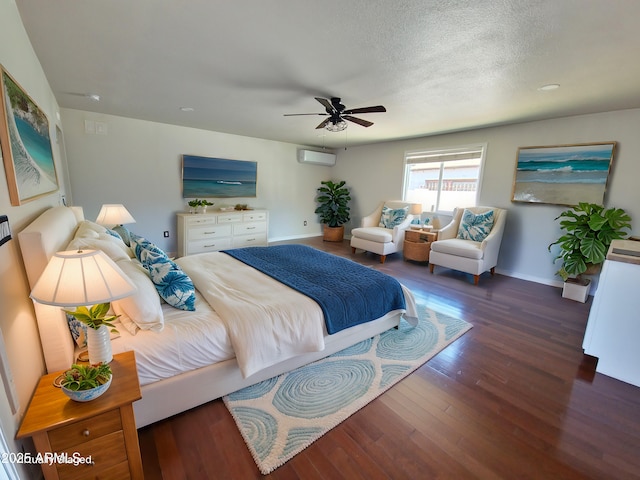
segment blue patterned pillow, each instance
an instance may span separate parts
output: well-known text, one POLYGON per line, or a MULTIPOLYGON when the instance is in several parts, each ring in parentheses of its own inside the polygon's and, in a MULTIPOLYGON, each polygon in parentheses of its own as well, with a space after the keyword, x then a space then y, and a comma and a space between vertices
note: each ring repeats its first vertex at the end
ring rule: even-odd
POLYGON ((122 225, 118 225, 120 226, 116 226, 111 230, 107 232, 110 233, 112 232, 119 238, 128 246, 130 247, 131 245, 131 235, 134 235, 127 228, 122 225))
POLYGON ((457 238, 461 239, 470 240, 478 242, 482 242, 489 234, 494 224, 495 217, 493 209, 480 214, 475 214, 469 210, 465 209, 462 216, 457 235, 457 238))
POLYGON ((73 316, 69 314, 66 314, 67 323, 72 336, 77 345, 81 348, 87 347, 87 330, 88 326, 82 322, 78 320, 73 316))
POLYGON ((402 208, 394 209, 384 205, 382 209, 381 217, 379 227, 387 228, 392 229, 396 226, 403 222, 406 218, 408 213, 409 207, 407 206, 402 208))
POLYGON ((182 310, 195 311, 195 288, 192 281, 188 275, 180 269, 180 267, 168 258, 166 254, 157 246, 143 238, 132 234, 131 239, 132 244, 136 256, 143 266, 149 271, 150 277, 155 286, 158 293, 169 305, 182 310))

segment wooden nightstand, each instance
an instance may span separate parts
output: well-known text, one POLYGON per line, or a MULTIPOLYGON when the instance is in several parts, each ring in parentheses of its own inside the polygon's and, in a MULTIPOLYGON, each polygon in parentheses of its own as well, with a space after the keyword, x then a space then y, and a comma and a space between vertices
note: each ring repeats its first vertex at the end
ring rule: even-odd
POLYGON ((66 452, 70 458, 74 455, 85 458, 91 456, 92 464, 41 464, 46 479, 143 479, 143 471, 132 403, 141 397, 134 352, 126 352, 115 356, 110 364, 113 374, 111 386, 101 397, 86 403, 74 402, 52 383, 61 372, 49 374, 42 377, 35 391, 16 437, 32 436, 38 453, 45 454, 66 452))

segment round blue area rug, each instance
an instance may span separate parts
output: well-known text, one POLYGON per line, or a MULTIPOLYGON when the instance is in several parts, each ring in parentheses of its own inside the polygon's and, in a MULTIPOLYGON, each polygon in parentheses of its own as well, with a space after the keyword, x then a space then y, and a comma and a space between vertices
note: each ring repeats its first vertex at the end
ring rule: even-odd
POLYGON ((261 473, 267 474, 284 463, 423 364, 471 328, 468 322, 435 312, 423 306, 418 306, 419 322, 415 328, 402 320, 399 329, 392 329, 316 362, 233 393, 223 398, 253 456, 261 473))

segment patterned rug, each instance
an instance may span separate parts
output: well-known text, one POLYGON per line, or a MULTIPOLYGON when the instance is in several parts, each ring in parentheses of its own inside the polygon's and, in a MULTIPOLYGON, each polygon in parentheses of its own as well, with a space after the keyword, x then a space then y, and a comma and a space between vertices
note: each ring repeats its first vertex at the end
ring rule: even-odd
POLYGON ((371 339, 366 340, 324 359, 233 393, 222 399, 232 415, 261 472, 266 475, 283 464, 323 435, 415 370, 471 328, 468 322, 437 313, 419 304, 418 308, 420 319, 415 329, 403 320, 399 329, 391 329, 371 339))

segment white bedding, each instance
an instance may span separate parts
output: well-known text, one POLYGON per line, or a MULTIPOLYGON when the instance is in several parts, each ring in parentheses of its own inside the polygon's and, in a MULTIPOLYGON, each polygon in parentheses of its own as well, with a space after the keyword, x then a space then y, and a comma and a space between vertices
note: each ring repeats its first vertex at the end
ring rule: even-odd
POLYGON ((225 254, 215 252, 183 257, 175 261, 191 278, 199 291, 224 321, 242 373, 245 378, 263 369, 300 354, 323 350, 326 332, 322 310, 317 303, 308 297, 225 254))
POLYGON ((130 350, 135 350, 140 384, 145 385, 192 370, 233 358, 234 354, 224 323, 208 304, 201 295, 197 294, 196 312, 185 312, 163 303, 164 322, 164 331, 140 330, 133 336, 124 328, 116 324, 120 333, 120 337, 112 340, 112 348, 114 354, 130 350))

